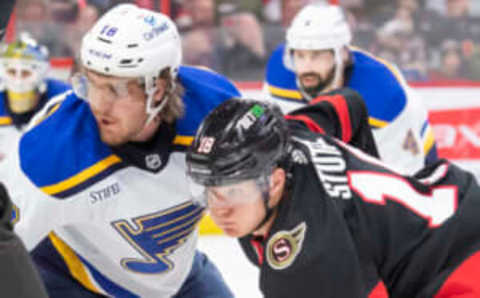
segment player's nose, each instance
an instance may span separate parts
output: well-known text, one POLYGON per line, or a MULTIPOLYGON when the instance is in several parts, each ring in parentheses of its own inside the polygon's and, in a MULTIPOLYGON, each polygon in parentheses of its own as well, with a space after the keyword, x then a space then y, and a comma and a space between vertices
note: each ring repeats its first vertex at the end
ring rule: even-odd
POLYGON ((91 106, 94 111, 97 111, 97 113, 106 114, 110 110, 113 100, 109 99, 109 98, 102 94, 99 94, 95 96, 91 96, 89 99, 89 102, 91 106))
POLYGON ((219 217, 224 218, 229 216, 231 212, 231 208, 228 207, 222 204, 211 204, 210 207, 210 212, 215 216, 219 217))

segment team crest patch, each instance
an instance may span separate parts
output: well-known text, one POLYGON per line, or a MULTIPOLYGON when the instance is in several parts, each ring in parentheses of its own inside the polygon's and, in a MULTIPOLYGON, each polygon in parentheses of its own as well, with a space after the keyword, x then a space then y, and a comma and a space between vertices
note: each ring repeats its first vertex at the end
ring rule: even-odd
POLYGON ((268 264, 274 269, 279 270, 285 269, 292 264, 297 256, 301 250, 305 235, 307 226, 304 221, 293 229, 289 231, 280 231, 274 234, 268 242, 266 255, 268 264))

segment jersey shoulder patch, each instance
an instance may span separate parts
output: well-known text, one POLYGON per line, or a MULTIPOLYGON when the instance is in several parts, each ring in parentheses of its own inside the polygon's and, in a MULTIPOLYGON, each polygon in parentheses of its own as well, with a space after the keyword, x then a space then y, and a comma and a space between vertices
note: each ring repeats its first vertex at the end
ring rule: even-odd
POLYGON ((265 74, 266 83, 268 90, 271 95, 280 99, 290 100, 301 101, 303 97, 299 91, 296 82, 296 77, 295 73, 285 67, 283 60, 284 53, 286 44, 282 43, 273 51, 267 63, 265 74))
POLYGON ((185 112, 182 118, 177 121, 176 127, 177 135, 174 140, 174 145, 189 146, 192 141, 198 127, 205 116, 214 108, 224 101, 233 98, 237 98, 241 96, 237 88, 225 77, 215 72, 188 66, 181 66, 178 77, 184 89, 183 100, 185 108, 185 112))
POLYGON ((59 198, 66 198, 84 189, 107 176, 122 167, 121 159, 112 153, 111 149, 101 141, 95 120, 86 102, 78 98, 71 92, 63 101, 59 103, 51 114, 25 133, 20 139, 19 150, 19 156, 21 169, 34 185, 47 194, 59 198))
POLYGON ((346 85, 360 93, 366 104, 369 112, 370 120, 370 124, 375 127, 382 127, 387 125, 397 117, 403 110, 407 103, 406 84, 404 79, 399 70, 393 65, 384 60, 358 49, 352 49, 352 53, 354 62, 352 73, 346 85))

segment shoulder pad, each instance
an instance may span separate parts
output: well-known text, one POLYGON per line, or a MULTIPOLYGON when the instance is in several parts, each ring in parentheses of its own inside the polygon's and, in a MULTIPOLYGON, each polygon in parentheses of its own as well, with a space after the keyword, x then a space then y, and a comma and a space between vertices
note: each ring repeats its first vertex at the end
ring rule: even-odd
POLYGON ((278 98, 299 101, 297 100, 302 100, 303 97, 299 91, 296 82, 296 77, 295 73, 288 69, 284 66, 283 59, 285 48, 285 44, 282 43, 273 51, 267 63, 265 75, 265 78, 268 90, 271 95, 278 98))
POLYGON ((215 72, 194 67, 182 66, 179 72, 178 77, 184 89, 183 99, 185 107, 185 112, 182 118, 178 120, 176 125, 177 135, 174 140, 174 145, 189 146, 192 141, 198 127, 205 116, 213 109, 221 103, 226 100, 240 97, 241 95, 237 88, 225 77, 215 72))
POLYGON ((366 104, 369 111, 369 121, 372 126, 377 127, 382 127, 387 125, 397 117, 402 111, 406 105, 407 101, 407 97, 405 88, 407 87, 404 79, 399 70, 393 65, 382 59, 365 52, 358 49, 353 49, 352 52, 354 61, 352 73, 347 84, 350 87, 360 93, 366 104))
POLYGON ((87 103, 70 93, 59 105, 51 115, 25 133, 20 140, 19 149, 20 166, 25 175, 31 180, 33 184, 47 194, 59 198, 66 198, 86 188, 121 167, 121 159, 112 153, 109 147, 101 141, 94 118, 87 103))

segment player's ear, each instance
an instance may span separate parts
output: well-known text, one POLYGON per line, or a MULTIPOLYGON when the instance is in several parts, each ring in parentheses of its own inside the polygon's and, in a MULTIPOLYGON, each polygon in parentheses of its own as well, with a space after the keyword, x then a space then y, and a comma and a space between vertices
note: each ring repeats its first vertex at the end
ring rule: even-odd
POLYGON ((284 188, 285 187, 286 175, 285 170, 281 168, 275 168, 272 173, 272 174, 270 178, 271 179, 270 184, 270 195, 269 206, 272 207, 276 206, 279 202, 283 194, 284 188))
POLYGON ((159 77, 156 82, 157 88, 157 89, 155 92, 153 101, 155 104, 159 103, 162 99, 165 92, 166 92, 167 86, 168 84, 167 79, 159 77))

